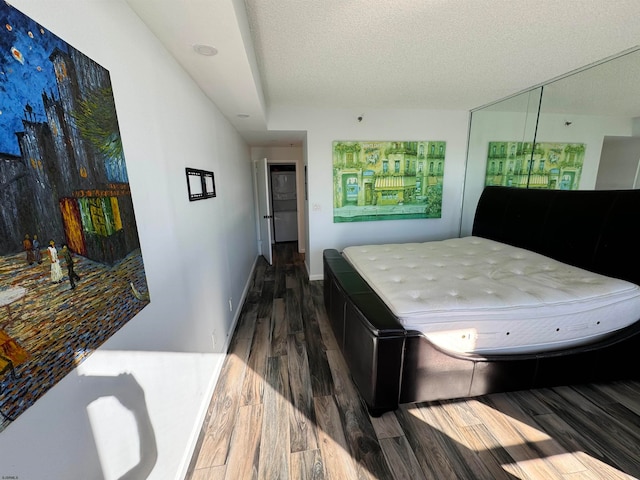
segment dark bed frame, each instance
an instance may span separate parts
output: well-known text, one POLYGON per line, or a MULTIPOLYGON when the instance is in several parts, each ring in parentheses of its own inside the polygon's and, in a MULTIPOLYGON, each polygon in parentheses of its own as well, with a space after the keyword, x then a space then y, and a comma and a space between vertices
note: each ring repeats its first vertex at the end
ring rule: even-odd
MULTIPOLYGON (((630 326, 594 343, 566 349, 534 354, 490 355, 458 354, 438 348, 417 331, 405 330, 388 308, 336 249, 323 251, 325 307, 334 332, 353 379, 372 416, 378 416, 387 411, 396 409, 400 403, 471 397, 491 393, 570 384, 640 378, 640 370, 637 365, 640 348, 640 319, 630 326)), ((640 284, 640 237, 636 231, 640 222, 640 190, 590 191, 537 190, 486 186, 477 205, 472 234, 527 249, 588 270, 640 284)))

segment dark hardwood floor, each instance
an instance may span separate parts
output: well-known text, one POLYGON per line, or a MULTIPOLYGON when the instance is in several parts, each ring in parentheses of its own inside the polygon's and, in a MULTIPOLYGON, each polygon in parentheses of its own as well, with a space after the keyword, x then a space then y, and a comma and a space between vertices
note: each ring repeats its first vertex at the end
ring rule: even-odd
POLYGON ((463 400, 408 404, 379 418, 370 418, 354 387, 327 321, 322 298, 322 282, 307 282, 303 260, 294 242, 274 246, 274 266, 260 260, 211 402, 187 476, 191 480, 214 479, 439 479, 619 479, 640 478, 640 382, 580 385, 491 395, 463 400))

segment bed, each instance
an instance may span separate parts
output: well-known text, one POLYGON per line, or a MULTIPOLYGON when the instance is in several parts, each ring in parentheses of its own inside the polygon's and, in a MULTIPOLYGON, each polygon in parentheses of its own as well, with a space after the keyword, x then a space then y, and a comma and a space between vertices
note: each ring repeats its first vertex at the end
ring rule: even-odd
POLYGON ((565 191, 486 187, 479 200, 471 236, 421 244, 357 246, 323 251, 325 305, 332 328, 359 393, 373 417, 394 409, 401 403, 470 397, 498 392, 586 382, 639 378, 635 352, 640 346, 640 244, 636 226, 640 212, 640 190, 596 191, 565 191), (453 285, 443 279, 443 271, 460 282, 453 285))

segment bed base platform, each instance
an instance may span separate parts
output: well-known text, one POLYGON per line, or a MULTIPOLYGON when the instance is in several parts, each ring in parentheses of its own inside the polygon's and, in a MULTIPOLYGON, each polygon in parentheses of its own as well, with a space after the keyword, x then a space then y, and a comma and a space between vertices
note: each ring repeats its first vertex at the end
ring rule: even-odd
POLYGON ((635 361, 640 344, 640 321, 598 342, 569 349, 532 354, 496 355, 492 356, 468 355, 445 351, 430 342, 419 332, 404 330, 386 306, 336 249, 324 251, 325 276, 324 281, 326 307, 332 327, 353 379, 371 415, 378 416, 387 411, 396 409, 400 403, 469 397, 491 393, 587 382, 633 378, 638 378, 638 369, 635 361))
MULTIPOLYGON (((640 348, 640 321, 593 343, 565 349, 531 354, 480 355, 444 351, 419 332, 405 330, 387 306, 336 249, 328 249, 323 252, 325 305, 331 325, 355 384, 371 415, 378 416, 405 403, 471 397, 492 393, 582 383, 640 378, 640 370, 637 366, 637 353, 640 348)), ((598 191, 588 192, 534 191, 489 186, 481 196, 474 224, 474 234, 535 251, 583 268, 639 283, 637 239, 632 223, 640 210, 640 191, 598 191), (550 241, 543 239, 547 229, 553 230, 550 241), (560 211, 566 204, 581 208, 560 211), (582 210, 581 219, 571 215, 582 210), (563 223, 557 217, 559 211, 564 217, 563 223)))

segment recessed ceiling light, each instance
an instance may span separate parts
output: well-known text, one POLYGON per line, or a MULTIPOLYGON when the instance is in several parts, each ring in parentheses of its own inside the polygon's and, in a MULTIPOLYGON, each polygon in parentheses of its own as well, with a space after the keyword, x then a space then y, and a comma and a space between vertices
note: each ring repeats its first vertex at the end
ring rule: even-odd
POLYGON ((208 56, 213 56, 217 54, 218 50, 214 47, 209 45, 197 44, 193 46, 193 48, 195 52, 201 55, 208 56))
POLYGON ((249 114, 245 113, 241 113, 237 114, 237 117, 240 118, 249 118, 250 116, 249 114))

